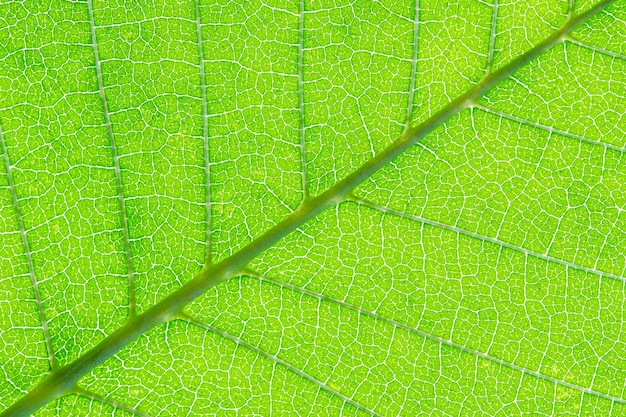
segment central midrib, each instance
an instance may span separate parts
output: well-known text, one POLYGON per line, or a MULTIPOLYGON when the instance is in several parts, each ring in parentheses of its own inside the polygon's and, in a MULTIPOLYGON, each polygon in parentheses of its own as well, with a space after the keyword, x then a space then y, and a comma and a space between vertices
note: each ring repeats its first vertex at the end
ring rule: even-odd
POLYGON ((179 311, 210 288, 240 272, 253 259, 261 253, 329 207, 343 201, 352 190, 429 133, 466 108, 514 72, 557 44, 563 41, 564 37, 585 21, 605 8, 616 0, 604 0, 592 8, 570 20, 552 35, 525 53, 498 70, 486 76, 467 92, 460 96, 424 122, 408 130, 384 150, 328 190, 316 197, 304 200, 298 209, 238 252, 221 262, 204 269, 197 275, 174 292, 105 338, 93 348, 73 362, 52 372, 31 391, 2 413, 0 417, 30 415, 40 407, 72 390, 78 380, 96 366, 106 360, 132 341, 153 327, 174 318, 179 311))

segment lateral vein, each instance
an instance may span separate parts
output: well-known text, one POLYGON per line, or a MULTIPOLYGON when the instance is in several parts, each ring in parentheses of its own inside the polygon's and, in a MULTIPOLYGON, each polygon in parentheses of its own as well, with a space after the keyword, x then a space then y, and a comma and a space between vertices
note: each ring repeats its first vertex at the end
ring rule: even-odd
POLYGON ((533 251, 507 242, 502 240, 466 230, 461 228, 422 217, 401 212, 388 207, 379 205, 358 197, 350 197, 350 201, 363 206, 371 208, 371 209, 421 223, 447 230, 479 240, 510 249, 519 253, 541 259, 545 261, 562 265, 569 268, 612 279, 626 283, 626 277, 601 271, 593 268, 587 267, 545 254, 533 251))
POLYGON ((202 111, 203 128, 204 162, 205 185, 206 201, 205 205, 206 227, 206 245, 205 264, 210 265, 212 261, 212 250, 211 237, 212 221, 211 208, 212 204, 211 199, 210 151, 208 135, 208 112, 206 96, 206 86, 204 60, 202 41, 202 28, 200 14, 199 0, 195 0, 195 19, 199 61, 199 71, 201 91, 202 111))
POLYGON ((29 275, 35 298, 39 317, 43 331, 50 369, 53 371, 59 367, 55 356, 48 326, 48 321, 44 310, 32 259, 31 253, 17 194, 8 152, 2 126, 0 126, 0 144, 8 180, 13 205, 21 240, 25 253, 29 275))
POLYGON ((127 273, 129 293, 129 320, 133 318, 136 314, 136 300, 135 293, 134 274, 130 249, 130 240, 128 223, 123 192, 122 178, 117 149, 113 133, 104 86, 96 37, 96 29, 93 11, 92 0, 87 0, 90 26, 90 31, 94 56, 96 73, 99 93, 103 110, 109 144, 112 154, 116 183, 116 188, 120 210, 121 222, 127 273))
POLYGON ((151 416, 138 410, 135 408, 101 395, 85 389, 78 387, 72 391, 77 395, 84 397, 88 399, 112 406, 113 407, 130 413, 139 417, 151 417, 151 416))

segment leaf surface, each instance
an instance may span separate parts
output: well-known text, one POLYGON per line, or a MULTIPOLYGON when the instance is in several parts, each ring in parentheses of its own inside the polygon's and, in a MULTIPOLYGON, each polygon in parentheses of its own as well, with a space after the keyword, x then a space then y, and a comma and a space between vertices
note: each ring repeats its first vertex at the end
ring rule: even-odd
POLYGON ((626 9, 624 1, 437 1, 198 1, 87 2, 6 2, 0 5, 0 234, 0 407, 9 415, 65 416, 324 415, 332 416, 461 415, 624 415, 626 336, 623 331, 626 272, 626 9))

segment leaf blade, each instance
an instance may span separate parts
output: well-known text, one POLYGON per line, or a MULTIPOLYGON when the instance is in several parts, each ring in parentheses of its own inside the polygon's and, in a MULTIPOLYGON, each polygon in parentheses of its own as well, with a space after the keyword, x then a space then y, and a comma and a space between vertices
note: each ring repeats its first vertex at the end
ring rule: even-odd
MULTIPOLYGON (((404 141, 400 141, 387 153, 383 152, 381 157, 376 162, 376 160, 360 172, 358 171, 353 176, 349 176, 345 181, 338 184, 338 186, 333 188, 329 194, 320 196, 326 199, 322 198, 316 201, 316 204, 310 204, 308 208, 305 203, 303 211, 309 210, 310 218, 314 217, 317 213, 316 210, 322 211, 324 204, 332 204, 336 202, 335 200, 344 193, 346 193, 363 180, 361 174, 366 177, 380 167, 384 166, 390 160, 395 156, 394 152, 400 153, 401 147, 410 145, 410 140, 406 139, 411 135, 406 135, 404 141)), ((274 239, 278 240, 285 231, 290 231, 296 228, 299 222, 303 222, 306 216, 302 216, 300 212, 295 219, 291 219, 291 224, 288 220, 286 224, 289 226, 285 229, 279 228, 280 230, 269 234, 269 237, 265 244, 267 246, 274 243, 274 239)), ((465 103, 465 100, 461 100, 451 107, 451 113, 442 112, 444 117, 441 117, 439 121, 445 120, 453 113, 455 113, 461 109, 465 103)), ((468 96, 463 99, 475 97, 471 94, 479 95, 490 86, 488 82, 485 84, 481 85, 472 93, 468 93, 468 96)), ((427 124, 422 126, 422 129, 427 128, 421 132, 424 133, 431 127, 435 127, 440 123, 431 123, 431 125, 427 124)), ((238 260, 244 263, 246 256, 238 257, 238 260)), ((264 245, 260 245, 252 251, 263 249, 264 245)), ((196 290, 186 290, 191 294, 196 290)), ((172 312, 166 312, 164 315, 166 316, 172 312)), ((200 289, 205 287, 199 286, 200 289)), ((486 81, 490 81, 488 77, 486 81)), ((495 78, 491 78, 492 82, 495 78)), ((416 140, 413 136, 412 140, 416 140)), ((224 274, 229 276, 229 273, 224 274)), ((557 40, 556 38, 551 41, 557 40)))

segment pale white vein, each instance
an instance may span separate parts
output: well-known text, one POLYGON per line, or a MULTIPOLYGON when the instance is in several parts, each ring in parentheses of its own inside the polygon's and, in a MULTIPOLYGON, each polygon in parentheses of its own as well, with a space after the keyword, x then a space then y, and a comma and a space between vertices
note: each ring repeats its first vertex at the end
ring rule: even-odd
POLYGON ((212 217, 211 212, 211 193, 210 186, 211 182, 210 167, 210 153, 208 127, 208 114, 206 93, 206 86, 202 36, 201 21, 199 4, 199 0, 195 0, 195 19, 199 61, 199 74, 200 78, 202 110, 203 130, 203 142, 204 148, 203 150, 205 182, 206 204, 205 210, 206 222, 206 248, 205 261, 206 265, 211 264, 211 256, 212 252, 211 241, 212 217))
POLYGON ((493 63, 494 51, 497 24, 498 6, 498 0, 493 0, 492 11, 492 16, 490 33, 487 62, 487 68, 486 70, 487 74, 491 72, 493 63))
POLYGON ((304 0, 300 0, 299 5, 298 28, 298 83, 297 92, 298 90, 299 138, 302 182, 303 200, 307 199, 309 195, 308 186, 306 149, 305 136, 304 92, 304 12, 305 4, 304 0))
POLYGON ((29 275, 33 290, 43 333, 47 350, 49 363, 51 370, 55 370, 58 366, 54 352, 48 326, 48 321, 44 310, 32 259, 31 252, 24 224, 17 194, 11 166, 2 127, 0 125, 0 145, 7 174, 8 183, 18 227, 25 254, 29 275))
POLYGON ((105 94, 96 36, 96 28, 94 18, 92 0, 87 0, 92 45, 94 56, 96 73, 107 133, 113 161, 116 181, 116 185, 123 237, 129 292, 129 320, 136 315, 136 300, 135 293, 134 274, 130 249, 130 240, 127 216, 123 191, 122 178, 118 154, 113 132, 106 96, 105 94))
POLYGON ((414 19, 413 54, 412 59, 411 74, 409 82, 409 96, 407 102, 407 106, 405 126, 405 130, 408 130, 410 127, 414 103, 416 75, 417 72, 418 58, 419 34, 420 4, 419 0, 415 0, 414 19))
POLYGON ((140 411, 133 407, 122 403, 122 402, 111 399, 107 397, 82 388, 76 388, 74 391, 75 394, 91 400, 106 404, 116 409, 122 410, 132 414, 139 417, 151 417, 150 415, 140 411))
POLYGON ((593 268, 587 267, 570 262, 545 254, 537 252, 509 243, 505 241, 466 230, 461 228, 418 216, 398 211, 385 206, 379 205, 355 196, 351 196, 347 198, 352 202, 381 212, 390 214, 399 217, 451 231, 463 235, 500 246, 531 256, 550 262, 556 263, 572 269, 578 270, 619 281, 626 282, 626 277, 615 274, 604 272, 593 268))
POLYGON ((588 138, 549 126, 536 122, 493 109, 480 104, 474 104, 473 107, 494 115, 525 125, 540 129, 552 133, 560 135, 595 145, 601 146, 608 149, 614 150, 619 152, 626 153, 626 148, 614 145, 604 142, 588 138))
POLYGON ((589 44, 581 41, 572 37, 567 37, 564 41, 571 43, 580 47, 586 49, 608 56, 622 60, 626 60, 626 55, 622 54, 594 45, 589 44))

